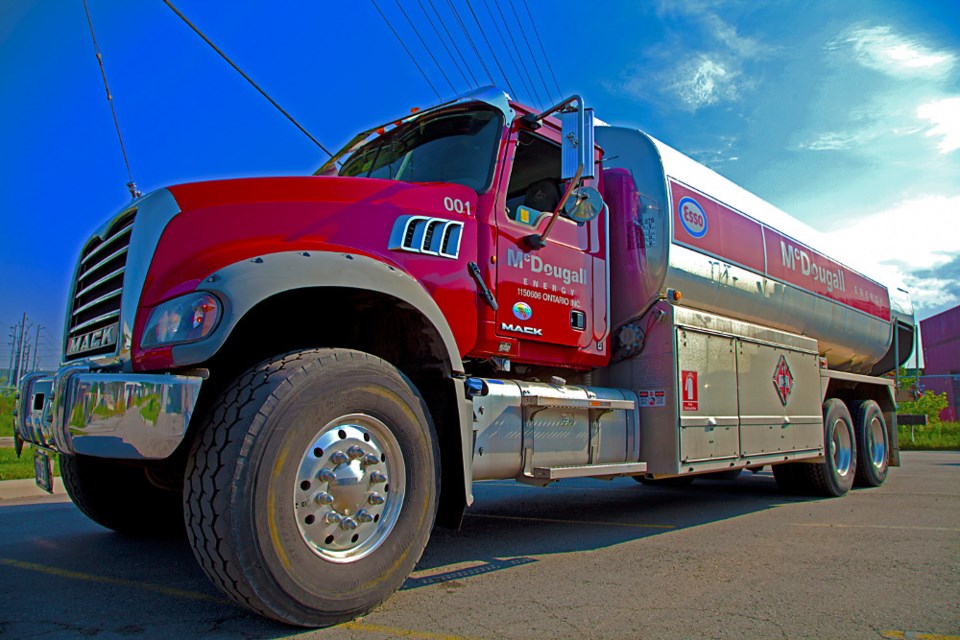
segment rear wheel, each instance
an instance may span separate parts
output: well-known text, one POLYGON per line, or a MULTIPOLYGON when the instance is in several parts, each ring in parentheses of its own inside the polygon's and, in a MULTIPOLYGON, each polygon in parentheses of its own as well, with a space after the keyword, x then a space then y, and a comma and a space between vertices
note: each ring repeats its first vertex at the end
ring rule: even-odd
POLYGON ((183 531, 183 520, 180 493, 160 488, 150 481, 144 468, 112 460, 78 455, 60 455, 60 469, 64 487, 77 507, 92 520, 103 526, 121 533, 133 535, 174 535, 183 531))
POLYGON ((837 497, 844 495, 852 486, 857 470, 857 462, 858 458, 856 437, 852 419, 846 406, 840 399, 830 398, 823 404, 825 455, 825 461, 818 464, 807 464, 797 468, 806 471, 811 490, 821 495, 837 497))
POLYGON ((187 469, 184 505, 189 537, 196 556, 209 577, 235 601, 273 619, 302 626, 321 626, 348 620, 368 612, 396 590, 416 564, 426 544, 434 520, 439 486, 439 458, 427 409, 414 385, 391 365, 371 355, 355 351, 326 349, 297 352, 261 363, 241 375, 222 395, 194 443, 187 469))
POLYGON ((881 485, 886 479, 888 468, 888 436, 887 429, 880 406, 873 400, 856 401, 852 406, 852 418, 855 429, 858 454, 858 461, 854 483, 858 486, 875 487, 881 485))

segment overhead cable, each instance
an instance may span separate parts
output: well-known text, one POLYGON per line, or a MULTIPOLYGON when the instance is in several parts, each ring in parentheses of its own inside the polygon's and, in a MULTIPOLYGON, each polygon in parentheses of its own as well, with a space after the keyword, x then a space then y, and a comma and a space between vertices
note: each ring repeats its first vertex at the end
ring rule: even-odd
POLYGON ((441 96, 423 69, 417 61, 415 57, 410 51, 405 44, 386 16, 377 4, 375 0, 371 0, 372 3, 400 44, 403 49, 404 49, 427 83, 436 95, 439 100, 441 96))
POLYGON ((520 73, 521 79, 524 83, 530 100, 536 99, 542 109, 544 102, 539 96, 535 86, 524 61, 523 55, 516 41, 498 2, 494 0, 494 5, 496 6, 504 26, 504 29, 508 34, 513 45, 513 49, 517 52, 517 57, 519 62, 518 69, 523 73, 520 73), (529 87, 523 79, 525 74, 529 82, 529 87))
POLYGON ((457 63, 456 59, 447 44, 443 37, 442 37, 433 20, 427 12, 422 0, 418 0, 418 3, 424 15, 434 31, 435 34, 455 66, 463 78, 465 83, 472 88, 473 86, 467 78, 462 67, 457 63))
MULTIPOLYGON (((549 103, 549 97, 550 91, 545 82, 543 76, 539 63, 536 62, 536 56, 532 56, 535 64, 534 65, 540 77, 542 83, 547 93, 548 99, 549 103)), ((510 4, 511 8, 515 16, 520 27, 522 33, 523 29, 522 24, 516 10, 516 8, 511 2, 510 4)), ((541 44, 541 50, 542 48, 542 42, 541 44)), ((535 23, 534 26, 535 29, 535 23)))
POLYGON ((523 0, 524 5, 527 13, 533 26, 535 34, 540 45, 541 50, 557 89, 558 93, 558 101, 563 100, 563 94, 556 76, 549 61, 549 58, 542 42, 536 23, 533 19, 527 0, 523 0))
POLYGON ((490 17, 490 19, 493 24, 512 64, 527 95, 530 96, 530 90, 524 78, 513 51, 506 39, 490 7, 488 0, 484 0, 484 4, 490 17))
POLYGON ((478 82, 465 58, 461 52, 459 47, 457 47, 456 42, 446 25, 446 22, 444 21, 432 0, 427 0, 446 34, 467 71, 473 82, 472 87, 479 87, 480 83, 478 82))
POLYGON ((457 93, 456 89, 443 70, 443 69, 433 54, 431 48, 426 43, 413 23, 403 8, 399 0, 395 0, 396 5, 413 30, 415 34, 431 58, 450 87, 452 92, 455 94, 457 93))
POLYGON ((182 13, 168 0, 162 0, 175 14, 197 34, 250 84, 306 136, 317 146, 331 157, 334 155, 325 147, 271 97, 245 73, 221 50, 205 35, 182 13))
POLYGON ((83 4, 96 55, 101 73, 106 93, 106 97, 110 108, 118 138, 124 162, 128 176, 128 181, 126 185, 134 199, 142 195, 137 187, 133 178, 128 156, 123 142, 119 123, 112 97, 107 81, 102 56, 96 39, 92 22, 86 0, 83 0, 83 4))
POLYGON ((486 36, 483 28, 479 21, 479 20, 471 5, 470 0, 465 0, 468 8, 489 50, 506 83, 511 95, 516 96, 517 94, 513 89, 508 77, 500 63, 499 59, 486 36))
POLYGON ((446 0, 456 20, 464 34, 465 37, 473 50, 475 55, 480 63, 489 80, 492 85, 496 84, 476 46, 457 10, 452 1, 453 0, 446 0))

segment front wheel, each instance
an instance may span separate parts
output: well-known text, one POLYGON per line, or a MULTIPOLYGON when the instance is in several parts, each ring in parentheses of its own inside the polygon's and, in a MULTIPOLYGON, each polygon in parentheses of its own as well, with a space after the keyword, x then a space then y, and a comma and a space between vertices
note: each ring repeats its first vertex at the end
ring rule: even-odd
POLYGON ((235 601, 267 617, 301 626, 321 626, 349 620, 370 611, 399 587, 420 558, 432 528, 439 489, 439 461, 434 430, 426 407, 415 386, 394 367, 371 355, 355 351, 324 349, 295 352, 264 362, 245 372, 223 393, 195 441, 187 468, 184 504, 188 533, 194 552, 209 577, 235 601))

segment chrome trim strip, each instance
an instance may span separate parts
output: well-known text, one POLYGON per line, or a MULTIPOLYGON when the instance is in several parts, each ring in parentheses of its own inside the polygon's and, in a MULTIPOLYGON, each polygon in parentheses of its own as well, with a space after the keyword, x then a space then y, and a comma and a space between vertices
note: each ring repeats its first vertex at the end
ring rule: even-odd
POLYGON ((116 297, 122 294, 122 289, 117 289, 95 299, 74 310, 72 315, 75 316, 96 305, 116 297))
POLYGON ((88 277, 103 266, 103 265, 125 253, 128 251, 128 246, 124 246, 97 263, 93 266, 85 270, 78 278, 81 279, 88 277))
POLYGON ((81 264, 84 264, 118 239, 128 234, 132 231, 133 225, 135 218, 131 218, 131 219, 126 226, 115 232, 107 238, 99 245, 95 248, 81 260, 81 264))
POLYGON ((107 319, 111 319, 120 316, 120 311, 112 311, 87 321, 70 329, 68 335, 72 334, 96 323, 107 319))
POLYGON ((110 279, 125 272, 125 267, 122 267, 105 276, 104 276, 93 283, 85 287, 76 294, 77 298, 81 296, 110 279))

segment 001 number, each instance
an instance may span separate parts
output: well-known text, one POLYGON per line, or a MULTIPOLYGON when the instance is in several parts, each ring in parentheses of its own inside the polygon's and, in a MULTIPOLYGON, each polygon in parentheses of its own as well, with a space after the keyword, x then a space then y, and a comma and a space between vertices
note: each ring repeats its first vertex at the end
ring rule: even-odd
POLYGON ((470 203, 469 202, 447 196, 444 199, 444 206, 447 211, 454 212, 460 214, 465 214, 470 215, 471 213, 470 203))

